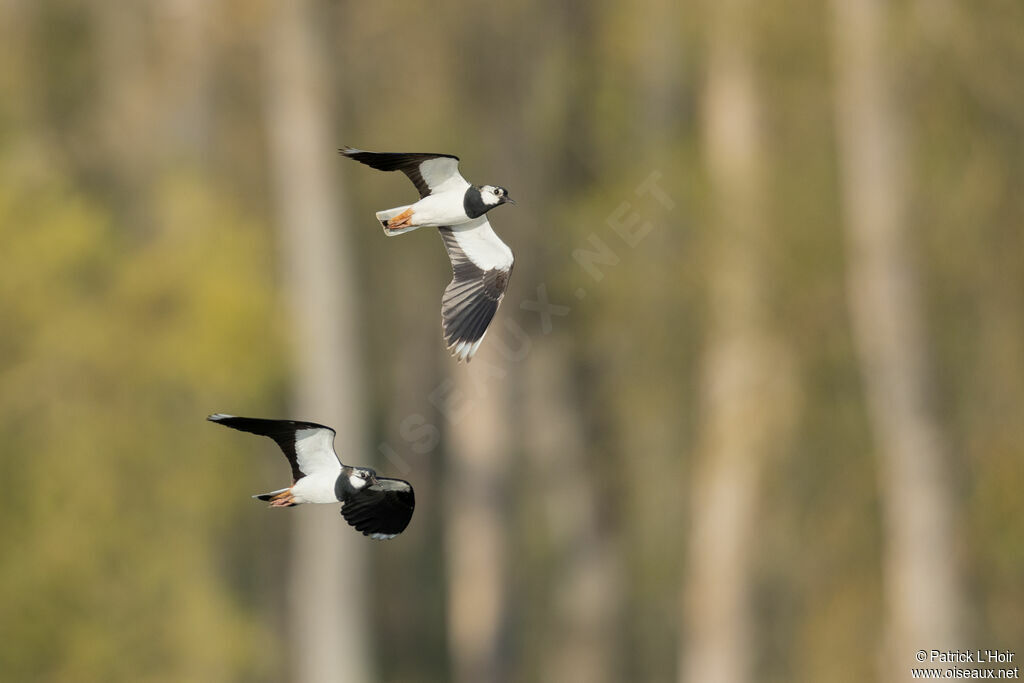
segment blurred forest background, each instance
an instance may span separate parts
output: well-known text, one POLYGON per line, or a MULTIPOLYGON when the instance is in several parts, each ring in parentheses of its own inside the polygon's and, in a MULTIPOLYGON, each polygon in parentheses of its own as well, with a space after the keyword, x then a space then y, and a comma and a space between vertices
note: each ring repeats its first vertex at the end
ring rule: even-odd
POLYGON ((0 529, 0 681, 882 681, 907 679, 916 649, 1024 647, 1024 4, 1016 0, 844 0, 785 3, 746 0, 375 3, 165 0, 138 3, 0 0, 0 475, 5 497, 0 529), (509 293, 474 363, 458 366, 442 348, 438 306, 451 273, 439 238, 426 230, 387 240, 372 214, 416 197, 404 176, 379 174, 336 155, 342 144, 374 150, 455 152, 469 180, 506 186, 519 204, 491 214, 496 230, 518 255, 509 293), (407 532, 386 544, 359 537, 330 506, 270 512, 248 496, 282 485, 288 472, 274 444, 203 422, 215 412, 315 420, 336 426, 342 459, 412 480, 419 506, 407 532))

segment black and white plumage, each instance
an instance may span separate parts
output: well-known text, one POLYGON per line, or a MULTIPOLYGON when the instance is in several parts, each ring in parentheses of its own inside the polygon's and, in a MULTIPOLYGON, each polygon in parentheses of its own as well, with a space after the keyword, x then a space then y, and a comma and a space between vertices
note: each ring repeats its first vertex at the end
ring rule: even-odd
POLYGON ((207 420, 235 429, 272 438, 285 454, 291 466, 293 481, 292 486, 252 497, 270 502, 271 507, 290 507, 304 503, 342 503, 341 514, 349 524, 365 535, 377 539, 390 539, 403 531, 411 519, 415 505, 413 488, 406 480, 376 477, 376 472, 369 468, 348 466, 341 463, 333 447, 335 431, 329 427, 310 422, 239 417, 223 414, 212 414, 207 420))
POLYGON ((445 154, 415 153, 375 153, 346 147, 339 151, 345 156, 382 171, 403 171, 419 190, 420 200, 412 204, 377 212, 377 217, 389 237, 423 227, 435 227, 439 230, 453 267, 453 278, 442 296, 442 323, 445 342, 452 354, 460 361, 469 361, 476 352, 506 291, 514 262, 513 254, 494 232, 486 216, 488 211, 505 203, 514 203, 504 188, 490 185, 476 186, 467 182, 458 171, 459 157, 445 154))

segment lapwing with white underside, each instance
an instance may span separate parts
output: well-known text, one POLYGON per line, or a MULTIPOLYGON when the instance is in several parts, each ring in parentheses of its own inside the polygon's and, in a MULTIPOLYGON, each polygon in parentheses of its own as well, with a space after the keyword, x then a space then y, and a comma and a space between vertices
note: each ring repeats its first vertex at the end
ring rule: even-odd
POLYGON ((415 505, 413 489, 406 480, 378 477, 371 468, 347 466, 341 463, 333 447, 335 431, 329 427, 310 422, 237 417, 224 414, 213 414, 206 419, 231 428, 272 438, 285 454, 291 466, 293 481, 291 486, 253 497, 270 503, 270 507, 291 507, 305 503, 341 503, 341 515, 355 529, 374 539, 390 539, 402 532, 411 520, 415 505))
POLYGON ((338 150, 345 156, 382 171, 401 171, 410 178, 420 194, 420 200, 412 204, 377 212, 376 216, 388 236, 394 236, 423 227, 434 227, 439 230, 453 267, 453 278, 442 296, 442 321, 444 338, 449 351, 460 361, 468 361, 474 356, 505 293, 514 262, 513 254, 494 232, 486 216, 489 210, 506 203, 515 203, 503 187, 489 185, 473 186, 463 178, 458 169, 459 158, 448 154, 420 153, 376 153, 346 147, 338 150))

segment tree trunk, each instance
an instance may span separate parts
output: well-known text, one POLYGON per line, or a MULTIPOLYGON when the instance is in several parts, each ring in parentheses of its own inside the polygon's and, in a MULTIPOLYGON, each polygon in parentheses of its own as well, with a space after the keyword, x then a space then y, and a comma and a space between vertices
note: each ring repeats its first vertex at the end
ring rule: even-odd
MULTIPOLYGON (((356 332, 355 279, 347 240, 340 221, 340 185, 334 181, 336 143, 330 132, 330 107, 324 95, 328 89, 310 0, 284 0, 272 4, 267 43, 267 106, 269 143, 277 205, 284 288, 291 315, 295 418, 320 421, 336 428, 335 449, 344 457, 355 459, 367 455, 356 332)), ((289 573, 289 605, 290 673, 298 683, 357 682, 371 679, 372 663, 367 633, 372 620, 368 619, 366 560, 367 540, 346 527, 335 506, 308 506, 295 509, 289 573)))
POLYGON ((619 628, 622 609, 622 565, 606 519, 602 519, 602 503, 595 463, 588 457, 582 416, 572 390, 570 347, 553 343, 538 344, 531 352, 525 372, 530 401, 525 405, 524 449, 531 459, 531 494, 527 503, 542 511, 535 518, 543 521, 543 531, 553 552, 551 588, 541 665, 540 679, 547 681, 585 681, 592 683, 617 680, 619 669, 619 628))
POLYGON ((689 573, 684 592, 685 629, 679 680, 694 683, 739 683, 750 679, 752 655, 755 650, 750 603, 751 564, 750 551, 757 515, 757 492, 765 458, 785 436, 792 404, 792 378, 790 358, 774 343, 767 328, 761 294, 767 285, 761 255, 770 238, 765 218, 765 195, 758 99, 749 31, 755 3, 738 0, 707 3, 710 39, 703 128, 711 188, 709 323, 702 373, 702 414, 693 480, 692 532, 688 552, 689 573))
POLYGON ((119 225, 128 226, 138 234, 151 230, 153 221, 151 199, 158 143, 166 132, 157 125, 156 103, 158 99, 153 80, 146 75, 152 57, 147 50, 145 16, 142 5, 117 5, 113 3, 94 3, 89 5, 94 21, 97 72, 101 74, 93 101, 89 134, 68 149, 81 167, 77 170, 84 175, 102 179, 100 187, 113 211, 119 225))
POLYGON ((454 382, 442 410, 448 422, 450 438, 448 473, 445 478, 445 530, 447 551, 449 640, 455 681, 463 683, 484 683, 507 680, 507 661, 502 648, 507 617, 509 569, 507 514, 508 444, 510 440, 507 365, 496 352, 493 337, 483 344, 471 364, 453 367, 454 382))
POLYGON ((635 11, 639 12, 644 35, 637 41, 636 49, 641 56, 641 68, 637 76, 639 91, 638 111, 634 121, 638 133, 636 138, 644 147, 643 152, 663 147, 666 140, 679 133, 679 111, 683 78, 682 73, 681 24, 682 4, 676 0, 645 0, 635 11))
POLYGON ((906 199, 908 183, 905 131, 889 76, 893 61, 884 53, 884 33, 887 5, 879 0, 833 1, 835 56, 838 83, 836 103, 841 175, 847 239, 847 283, 853 335, 860 359, 869 413, 877 441, 885 537, 884 574, 887 595, 889 656, 883 672, 887 678, 911 665, 915 651, 921 648, 950 648, 964 645, 956 639, 960 605, 957 575, 952 559, 955 555, 946 447, 928 404, 926 344, 914 266, 908 248, 906 199))
POLYGON ((159 79, 161 85, 159 115, 163 117, 160 155, 165 163, 187 155, 190 160, 202 160, 209 144, 212 113, 211 62, 216 53, 210 23, 213 9, 207 0, 162 0, 153 6, 155 25, 161 53, 159 79))

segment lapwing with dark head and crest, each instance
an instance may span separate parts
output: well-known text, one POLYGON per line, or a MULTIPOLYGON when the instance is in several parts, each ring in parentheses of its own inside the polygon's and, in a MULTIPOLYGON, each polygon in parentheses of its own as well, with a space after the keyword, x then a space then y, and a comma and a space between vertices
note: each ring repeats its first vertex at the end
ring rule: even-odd
POLYGON ((275 441, 287 458, 291 466, 293 481, 291 486, 252 497, 269 502, 271 507, 290 507, 305 503, 341 503, 341 515, 355 529, 374 539, 390 539, 402 532, 411 520, 415 505, 413 489, 408 482, 398 479, 380 477, 370 468, 343 465, 335 452, 333 444, 335 431, 329 427, 310 422, 239 417, 219 413, 208 416, 208 420, 238 430, 269 437, 275 441))
POLYGON ((447 154, 425 153, 377 153, 346 147, 338 150, 345 156, 382 171, 402 171, 413 183, 421 196, 418 202, 375 213, 387 236, 395 236, 423 227, 438 228, 452 264, 453 278, 442 296, 442 322, 444 339, 449 350, 459 361, 469 361, 474 356, 507 289, 514 261, 512 252, 493 231, 486 214, 498 206, 514 202, 503 187, 488 185, 472 185, 463 178, 458 169, 459 157, 447 154))

